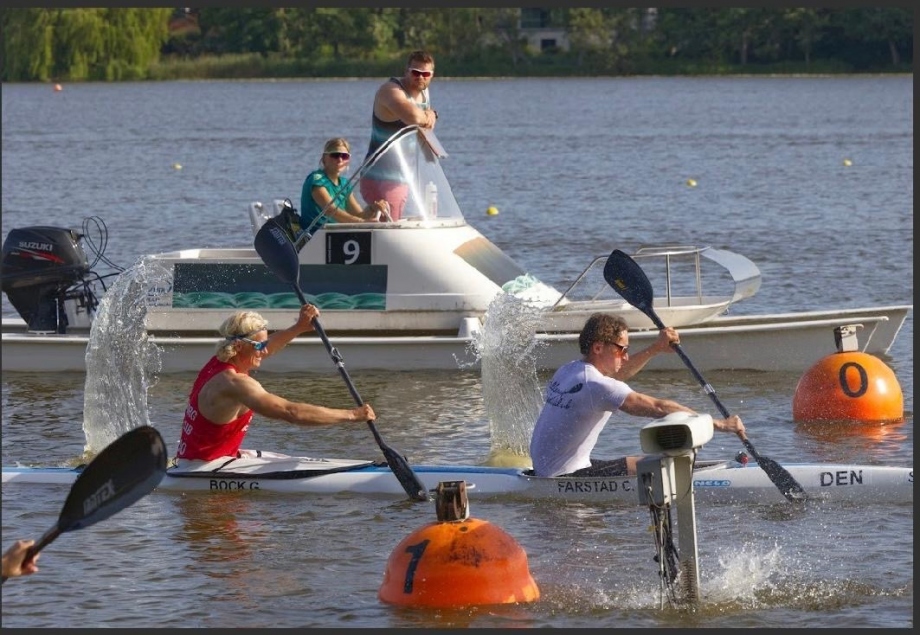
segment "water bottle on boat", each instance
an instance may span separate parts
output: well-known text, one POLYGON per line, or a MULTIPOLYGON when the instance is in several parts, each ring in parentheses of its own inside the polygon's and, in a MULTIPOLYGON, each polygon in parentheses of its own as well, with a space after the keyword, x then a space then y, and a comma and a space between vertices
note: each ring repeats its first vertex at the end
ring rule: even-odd
POLYGON ((426 187, 425 199, 429 219, 437 217, 437 208, 438 204, 437 199, 437 186, 430 180, 426 187))

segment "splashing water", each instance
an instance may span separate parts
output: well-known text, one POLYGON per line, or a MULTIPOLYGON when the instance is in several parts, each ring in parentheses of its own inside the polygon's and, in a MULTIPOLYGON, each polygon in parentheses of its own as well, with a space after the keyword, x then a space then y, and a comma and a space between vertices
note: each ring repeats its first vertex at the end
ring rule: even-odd
POLYGON ((536 338, 536 333, 542 322, 543 310, 527 304, 521 299, 506 292, 491 300, 481 330, 473 333, 471 351, 480 362, 484 407, 490 422, 491 449, 486 464, 497 466, 530 466, 529 447, 531 433, 542 404, 542 387, 539 383, 536 368, 536 352, 542 344, 536 338))
POLYGON ((155 384, 162 365, 160 349, 149 338, 145 325, 148 295, 151 290, 169 288, 169 273, 160 263, 145 258, 120 274, 104 295, 92 324, 87 348, 83 430, 86 437, 84 457, 89 459, 127 431, 142 425, 150 425, 147 403, 147 390, 155 384))
POLYGON ((792 563, 787 563, 779 545, 774 545, 772 549, 765 551, 761 548, 743 544, 718 556, 718 567, 705 581, 704 591, 711 602, 743 602, 752 603, 756 601, 758 591, 773 588, 776 584, 774 577, 781 574, 785 567, 792 563))

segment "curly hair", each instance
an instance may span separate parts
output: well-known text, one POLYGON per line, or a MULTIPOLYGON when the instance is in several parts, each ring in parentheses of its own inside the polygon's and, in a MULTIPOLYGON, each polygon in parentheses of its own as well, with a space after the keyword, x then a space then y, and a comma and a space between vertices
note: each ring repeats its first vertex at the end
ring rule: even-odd
POLYGON ((582 355, 588 355, 594 342, 615 343, 621 333, 628 330, 628 325, 622 317, 601 313, 594 313, 588 318, 579 335, 579 345, 582 355))
POLYGON ((227 318, 221 325, 218 330, 222 338, 216 345, 216 357, 223 362, 227 362, 237 353, 236 338, 247 337, 267 328, 268 322, 265 318, 255 311, 239 311, 227 318))

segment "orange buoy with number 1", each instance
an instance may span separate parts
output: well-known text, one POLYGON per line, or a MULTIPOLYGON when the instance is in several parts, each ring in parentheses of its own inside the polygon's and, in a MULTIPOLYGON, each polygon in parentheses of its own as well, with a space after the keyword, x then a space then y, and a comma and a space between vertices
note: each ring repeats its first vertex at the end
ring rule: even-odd
POLYGON ((820 360, 805 372, 798 382, 792 404, 794 421, 805 422, 830 421, 852 421, 881 424, 902 421, 904 415, 902 390, 893 371, 877 357, 859 351, 836 352, 820 360))
POLYGON ((526 553, 512 537, 501 529, 483 520, 468 518, 465 497, 465 481, 439 483, 438 522, 428 524, 414 532, 399 543, 389 558, 378 596, 382 601, 401 606, 441 608, 455 608, 467 606, 529 602, 539 599, 539 590, 528 569, 526 553))

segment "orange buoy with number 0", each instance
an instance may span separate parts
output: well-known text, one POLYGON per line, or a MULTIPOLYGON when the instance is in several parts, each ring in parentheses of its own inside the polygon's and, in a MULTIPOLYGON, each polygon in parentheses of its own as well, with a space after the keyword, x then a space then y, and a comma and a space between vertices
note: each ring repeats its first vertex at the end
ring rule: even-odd
POLYGON ((903 394, 894 372, 876 356, 856 351, 834 353, 820 360, 805 372, 797 384, 792 406, 794 420, 801 422, 836 421, 854 421, 879 424, 903 421, 903 394))

